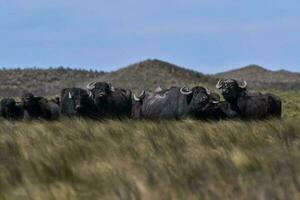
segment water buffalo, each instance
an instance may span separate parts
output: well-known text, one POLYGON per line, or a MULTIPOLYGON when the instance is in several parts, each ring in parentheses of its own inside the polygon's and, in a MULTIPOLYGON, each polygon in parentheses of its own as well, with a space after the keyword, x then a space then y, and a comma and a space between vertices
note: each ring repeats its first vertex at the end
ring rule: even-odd
POLYGON ((79 117, 83 117, 94 118, 96 119, 101 117, 101 115, 93 101, 89 96, 87 91, 83 89, 79 88, 66 88, 61 91, 61 104, 60 102, 61 113, 66 116, 71 117, 75 117, 75 116, 79 117))
POLYGON ((160 119, 179 119, 189 117, 199 119, 208 119, 211 111, 215 109, 215 104, 219 104, 219 99, 215 99, 209 90, 203 87, 198 86, 191 89, 186 88, 174 87, 167 89, 150 93, 146 93, 144 90, 139 97, 134 96, 132 115, 133 118, 160 119))
POLYGON ((131 91, 129 90, 122 89, 118 88, 114 88, 112 85, 105 82, 92 82, 87 85, 87 89, 89 90, 91 98, 93 99, 99 110, 103 115, 106 118, 126 118, 130 117, 132 104, 131 99, 132 98, 131 91))
POLYGON ((46 98, 42 97, 37 97, 35 96, 31 93, 24 93, 21 98, 22 106, 25 112, 25 117, 29 119, 38 119, 53 120, 57 120, 60 116, 60 111, 59 106, 55 103, 51 101, 48 101, 46 98))
POLYGON ((5 98, 1 100, 0 105, 0 116, 6 119, 22 119, 24 116, 24 112, 21 106, 16 104, 16 101, 12 98, 5 98))
POLYGON ((216 86, 217 89, 220 89, 224 98, 230 105, 230 109, 237 114, 240 118, 245 119, 262 119, 268 117, 281 117, 282 108, 282 104, 280 98, 272 94, 266 93, 265 94, 259 93, 252 93, 246 90, 247 82, 242 83, 244 84, 239 84, 236 80, 232 79, 225 79, 223 80, 219 80, 216 86))

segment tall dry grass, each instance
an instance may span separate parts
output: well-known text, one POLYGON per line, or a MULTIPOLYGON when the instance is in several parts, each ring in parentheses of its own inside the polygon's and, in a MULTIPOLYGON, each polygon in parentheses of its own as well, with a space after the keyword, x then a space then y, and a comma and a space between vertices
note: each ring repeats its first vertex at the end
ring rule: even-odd
POLYGON ((259 122, 226 121, 214 122, 205 122, 189 120, 181 121, 106 121, 100 122, 85 120, 78 120, 65 119, 59 122, 15 122, 1 121, 0 130, 0 199, 56 199, 60 200, 71 199, 300 199, 300 125, 299 120, 291 119, 270 120, 259 122))

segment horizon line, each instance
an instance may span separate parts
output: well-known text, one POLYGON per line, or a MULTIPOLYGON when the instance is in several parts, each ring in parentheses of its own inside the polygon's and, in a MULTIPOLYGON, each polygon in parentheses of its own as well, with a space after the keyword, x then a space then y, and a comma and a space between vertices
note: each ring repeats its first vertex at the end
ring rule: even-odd
POLYGON ((176 64, 169 61, 159 59, 155 58, 150 58, 144 60, 135 62, 122 67, 118 67, 114 70, 106 71, 107 70, 96 69, 99 67, 92 67, 88 68, 80 67, 73 67, 60 65, 54 66, 38 66, 34 65, 34 66, 19 67, 13 66, 15 67, 9 66, 0 66, 0 70, 49 70, 51 69, 56 70, 61 68, 62 69, 66 69, 82 71, 93 71, 97 73, 109 73, 117 71, 121 69, 127 68, 133 65, 134 65, 148 61, 157 61, 167 63, 183 69, 190 70, 207 75, 214 75, 216 74, 229 72, 237 70, 241 70, 248 67, 253 66, 255 66, 261 68, 270 72, 277 72, 284 71, 294 73, 300 73, 300 71, 295 71, 287 70, 282 68, 277 70, 273 70, 258 64, 253 64, 255 63, 248 64, 241 67, 234 67, 230 69, 227 70, 214 73, 205 73, 191 67, 188 67, 176 64))

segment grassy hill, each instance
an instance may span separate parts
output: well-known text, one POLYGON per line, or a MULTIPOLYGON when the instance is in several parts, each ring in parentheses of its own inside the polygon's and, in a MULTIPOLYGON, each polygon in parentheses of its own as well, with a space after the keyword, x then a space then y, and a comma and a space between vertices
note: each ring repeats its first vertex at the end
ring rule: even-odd
POLYGON ((58 94, 62 88, 75 86, 80 87, 84 87, 88 82, 96 80, 103 81, 107 81, 118 87, 126 88, 140 91, 147 88, 152 89, 158 86, 167 87, 174 85, 184 86, 201 85, 212 85, 216 83, 217 79, 211 76, 205 75, 198 72, 179 67, 173 64, 158 60, 147 60, 129 66, 110 73, 99 72, 95 71, 77 70, 66 68, 42 69, 26 69, 0 70, 0 96, 18 96, 25 91, 31 91, 38 95, 53 95, 58 94))
POLYGON ((163 87, 176 86, 187 86, 202 85, 213 89, 219 77, 234 78, 240 80, 248 80, 250 88, 259 89, 277 89, 281 90, 300 89, 300 74, 286 71, 271 71, 255 65, 251 65, 244 68, 239 69, 213 75, 207 75, 166 62, 154 59, 136 63, 112 72, 105 72, 81 70, 60 67, 58 68, 40 69, 36 68, 28 69, 4 69, 0 70, 0 96, 20 96, 23 92, 30 91, 37 95, 50 96, 59 94, 60 90, 66 87, 84 87, 88 82, 96 80, 110 82, 117 87, 127 88, 137 92, 144 89, 153 89, 159 86, 163 87))
POLYGON ((170 63, 154 59, 155 60, 148 60, 134 64, 130 65, 127 67, 118 70, 114 72, 108 73, 101 77, 100 80, 108 81, 111 82, 118 87, 122 87, 129 88, 135 90, 140 90, 148 88, 153 89, 159 86, 163 87, 176 86, 188 86, 199 85, 212 86, 216 83, 217 79, 211 76, 202 74, 202 73, 180 67, 170 63))
POLYGON ((99 78, 105 74, 104 72, 90 71, 82 70, 78 70, 67 68, 59 67, 61 68, 38 69, 34 68, 30 69, 4 69, 0 70, 0 96, 20 96, 24 92, 30 91, 34 93, 34 94, 46 96, 59 94, 61 89, 65 87, 82 86, 82 83, 91 79, 99 78))
POLYGON ((254 88, 267 89, 284 89, 282 90, 291 89, 300 89, 300 73, 298 73, 282 70, 274 71, 268 70, 260 66, 256 65, 250 65, 245 67, 238 69, 228 71, 216 74, 215 76, 217 77, 226 78, 233 78, 239 80, 246 80, 248 81, 250 86, 254 88))

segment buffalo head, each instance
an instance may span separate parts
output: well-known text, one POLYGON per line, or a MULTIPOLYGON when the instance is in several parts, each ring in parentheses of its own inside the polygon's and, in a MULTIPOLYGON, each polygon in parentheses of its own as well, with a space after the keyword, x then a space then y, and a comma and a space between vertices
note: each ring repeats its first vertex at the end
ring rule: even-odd
POLYGON ((78 88, 73 88, 69 90, 65 95, 67 95, 67 99, 72 102, 75 113, 78 113, 83 111, 87 108, 85 108, 88 104, 90 99, 88 94, 85 90, 78 88))
POLYGON ((219 80, 216 86, 216 88, 221 90, 222 94, 226 101, 231 102, 235 101, 238 97, 240 93, 240 92, 245 91, 247 84, 247 83, 245 80, 243 84, 239 84, 236 80, 232 79, 225 79, 223 80, 219 80))
POLYGON ((214 93, 212 93, 206 88, 198 86, 197 86, 191 89, 189 89, 184 87, 180 89, 180 91, 182 94, 187 96, 187 100, 192 109, 196 111, 202 111, 208 104, 213 103, 217 103, 218 100, 215 98, 213 96, 214 93))
POLYGON ((92 82, 87 85, 87 89, 89 90, 91 98, 92 97, 96 103, 105 99, 106 99, 109 94, 115 91, 114 87, 110 84, 105 82, 92 82))
POLYGON ((34 106, 35 104, 35 99, 33 94, 31 93, 26 93, 22 95, 21 98, 22 106, 27 107, 34 106))

